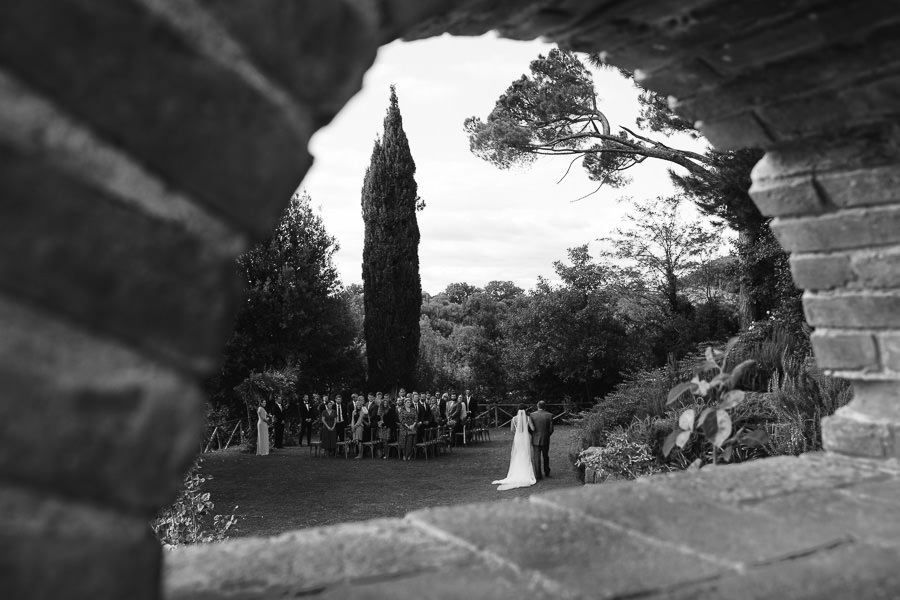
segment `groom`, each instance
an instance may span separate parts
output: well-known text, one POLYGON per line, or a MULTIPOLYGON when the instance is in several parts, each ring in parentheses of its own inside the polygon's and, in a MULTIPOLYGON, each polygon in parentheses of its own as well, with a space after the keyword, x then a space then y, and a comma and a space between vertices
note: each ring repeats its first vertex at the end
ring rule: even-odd
POLYGON ((532 457, 534 473, 537 480, 542 479, 541 459, 543 459, 543 475, 550 478, 549 453, 549 445, 550 437, 553 432, 553 418, 551 413, 545 410, 546 403, 540 400, 537 404, 537 410, 533 412, 530 416, 534 424, 535 429, 532 435, 532 444, 533 448, 532 457))

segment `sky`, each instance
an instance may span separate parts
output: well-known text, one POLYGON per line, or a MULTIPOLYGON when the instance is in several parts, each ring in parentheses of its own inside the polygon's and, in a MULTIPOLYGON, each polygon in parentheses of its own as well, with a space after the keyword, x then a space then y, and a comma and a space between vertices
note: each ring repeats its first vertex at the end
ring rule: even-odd
MULTIPOLYGON (((421 237, 419 253, 422 290, 435 295, 450 283, 463 281, 480 287, 493 280, 509 280, 525 290, 532 289, 540 276, 556 282, 552 262, 566 259, 566 249, 591 242, 620 226, 629 207, 628 198, 640 199, 673 193, 664 163, 648 161, 633 170, 633 183, 626 188, 606 189, 579 201, 598 187, 578 165, 559 183, 571 159, 544 156, 527 168, 501 170, 470 153, 462 122, 471 115, 484 119, 510 83, 528 71, 529 62, 554 47, 546 43, 503 40, 489 34, 475 39, 446 36, 413 42, 395 42, 382 48, 361 89, 328 126, 317 133, 309 146, 315 162, 297 191, 307 191, 327 230, 341 245, 333 260, 344 285, 361 282, 361 262, 364 232, 361 210, 361 189, 375 138, 381 133, 389 99, 389 86, 395 83, 404 127, 417 169, 415 177, 426 208, 417 214, 421 237)), ((633 127, 639 111, 635 86, 613 70, 594 72, 599 104, 612 123, 633 127)), ((699 149, 695 140, 671 140, 670 145, 699 149)))

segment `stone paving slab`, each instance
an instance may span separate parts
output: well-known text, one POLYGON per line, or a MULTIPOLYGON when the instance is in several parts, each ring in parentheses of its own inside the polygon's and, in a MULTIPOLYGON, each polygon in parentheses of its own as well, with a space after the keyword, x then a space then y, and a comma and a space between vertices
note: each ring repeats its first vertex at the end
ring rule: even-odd
POLYGON ((410 513, 407 519, 468 544, 479 551, 527 571, 535 572, 589 598, 613 598, 621 594, 716 576, 729 568, 698 556, 654 544, 586 517, 582 513, 518 499, 509 501, 465 506, 427 509, 410 513))
POLYGON ((406 578, 375 582, 361 582, 336 586, 317 596, 316 600, 393 600, 410 598, 436 600, 507 600, 511 598, 534 600, 563 600, 577 597, 562 589, 550 589, 540 580, 528 575, 508 571, 502 574, 497 571, 477 567, 469 569, 422 573, 406 578))
POLYGON ((270 538, 245 538, 219 543, 178 548, 166 555, 164 577, 169 599, 206 597, 213 598, 254 598, 303 595, 321 592, 333 585, 369 579, 405 577, 424 571, 440 571, 478 562, 480 557, 467 548, 435 538, 401 519, 381 519, 296 531, 270 538))
POLYGON ((753 570, 741 575, 733 575, 712 581, 665 591, 646 598, 674 600, 850 600, 895 600, 900 597, 900 554, 894 549, 886 549, 863 544, 850 544, 835 549, 788 561, 784 561, 753 570))
POLYGON ((709 465, 698 472, 689 474, 675 473, 639 480, 636 484, 663 486, 682 493, 710 500, 719 503, 734 503, 753 502, 767 497, 818 489, 829 489, 852 486, 867 481, 882 481, 893 477, 890 472, 871 467, 867 465, 857 466, 851 461, 840 459, 834 460, 824 454, 800 457, 788 456, 776 457, 737 464, 709 465))
POLYGON ((596 485, 532 496, 532 501, 565 507, 583 512, 590 517, 657 539, 715 561, 726 561, 736 568, 748 563, 760 563, 846 541, 847 533, 816 528, 796 528, 779 514, 762 514, 737 509, 732 506, 719 504, 665 487, 626 484, 596 485))
POLYGON ((787 516, 784 526, 788 534, 799 537, 807 536, 811 531, 816 535, 862 539, 882 544, 900 544, 900 505, 873 501, 849 494, 844 494, 837 490, 814 490, 799 494, 791 494, 766 499, 747 508, 747 512, 757 512, 764 520, 781 521, 780 516, 787 516))

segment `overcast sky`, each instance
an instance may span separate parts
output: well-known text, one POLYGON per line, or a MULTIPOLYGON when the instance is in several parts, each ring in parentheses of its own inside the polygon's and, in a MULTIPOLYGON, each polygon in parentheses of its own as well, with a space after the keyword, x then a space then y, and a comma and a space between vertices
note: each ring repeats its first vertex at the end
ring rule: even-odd
MULTIPOLYGON (((617 201, 623 197, 652 197, 673 192, 664 165, 646 163, 633 172, 634 182, 628 189, 604 190, 581 201, 572 202, 597 188, 579 166, 558 184, 570 160, 560 157, 543 157, 527 169, 503 171, 470 154, 462 122, 471 115, 485 118, 510 83, 527 71, 530 61, 553 48, 545 43, 500 40, 491 35, 478 38, 444 37, 414 42, 396 42, 382 48, 361 89, 329 126, 314 136, 310 147, 316 162, 298 189, 306 189, 322 216, 327 230, 342 246, 334 260, 344 284, 361 283, 363 228, 360 193, 376 135, 382 132, 392 82, 396 86, 403 123, 417 169, 415 178, 427 208, 417 214, 421 235, 419 254, 423 290, 435 295, 450 283, 464 281, 480 287, 492 280, 511 280, 524 289, 532 289, 539 275, 555 281, 552 262, 566 258, 566 249, 595 240, 620 224, 629 203, 617 201)), ((638 112, 634 85, 611 70, 595 74, 600 104, 614 127, 619 123, 632 127, 638 112)), ((682 148, 687 142, 670 142, 682 148)))

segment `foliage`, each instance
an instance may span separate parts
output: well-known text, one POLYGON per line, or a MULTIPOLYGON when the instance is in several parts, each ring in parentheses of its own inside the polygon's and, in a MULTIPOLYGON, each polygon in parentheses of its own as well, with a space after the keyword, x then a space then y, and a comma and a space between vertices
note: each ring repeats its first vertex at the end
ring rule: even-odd
POLYGON ((594 470, 601 481, 605 481, 609 479, 632 479, 661 471, 647 443, 639 439, 628 429, 618 427, 608 433, 605 445, 587 448, 580 453, 575 463, 575 467, 585 467, 594 470))
POLYGON ((635 203, 636 213, 625 215, 630 227, 614 229, 614 235, 600 238, 612 248, 602 255, 617 261, 622 266, 617 269, 619 278, 626 289, 639 295, 645 290, 652 291, 652 296, 643 299, 652 302, 656 297, 665 300, 664 308, 672 314, 678 314, 680 306, 681 279, 711 260, 719 245, 721 237, 721 229, 705 227, 700 221, 686 221, 681 215, 682 196, 671 196, 635 203))
MULTIPOLYGON (((227 539, 230 528, 237 522, 238 518, 233 512, 229 515, 213 514, 215 506, 208 492, 203 491, 203 484, 213 476, 201 473, 203 457, 199 457, 185 475, 183 481, 183 487, 175 501, 171 506, 161 511, 150 523, 151 529, 164 546, 171 547, 188 544, 212 542, 227 539)), ((236 505, 232 511, 238 510, 236 505)))
POLYGON ((709 174, 706 168, 709 158, 705 155, 685 150, 679 150, 623 126, 613 134, 608 117, 597 105, 597 95, 591 74, 573 52, 554 49, 546 57, 541 55, 530 64, 530 75, 524 75, 514 82, 496 102, 486 121, 472 116, 464 122, 472 153, 501 168, 508 168, 515 164, 528 164, 541 155, 573 156, 576 160, 580 158, 591 179, 615 187, 621 186, 630 181, 625 171, 649 157, 679 165, 697 177, 704 178, 709 174))
POLYGON ((769 440, 765 429, 751 429, 732 417, 728 411, 740 405, 745 397, 745 392, 738 388, 744 373, 756 363, 752 358, 740 363, 729 372, 725 370, 729 352, 739 340, 733 337, 724 350, 707 347, 704 363, 699 366, 692 381, 679 384, 668 393, 667 406, 690 394, 695 398, 694 406, 682 411, 678 418, 678 428, 672 431, 666 439, 662 449, 664 456, 668 456, 674 447, 685 448, 692 438, 705 439, 712 447, 712 459, 715 464, 720 456, 726 462, 730 461, 733 454, 742 447, 751 448, 761 447, 769 440), (712 374, 711 379, 701 379, 700 374, 712 374))
POLYGON ((420 345, 420 316, 422 297, 418 252, 420 236, 415 212, 422 207, 414 177, 415 166, 404 130, 395 89, 392 85, 382 138, 376 140, 362 190, 362 210, 365 227, 363 258, 364 305, 365 309, 364 327, 368 370, 369 389, 393 389, 403 386, 411 388, 415 382, 420 345))
POLYGON ((588 402, 594 397, 611 389, 619 380, 630 353, 628 331, 623 318, 616 310, 615 298, 605 290, 587 290, 564 286, 553 286, 541 280, 534 290, 514 303, 502 325, 505 342, 502 352, 502 361, 512 386, 540 396, 577 396, 588 402))
POLYGON ((271 236, 238 258, 237 263, 246 285, 246 298, 236 317, 234 330, 226 345, 221 371, 212 384, 211 394, 215 402, 228 404, 237 413, 243 408, 231 391, 252 373, 292 366, 296 367, 305 385, 318 385, 325 374, 330 378, 351 377, 358 365, 360 352, 345 298, 341 295, 340 284, 332 258, 339 245, 327 234, 320 216, 313 212, 308 194, 297 194, 291 200, 271 236))

